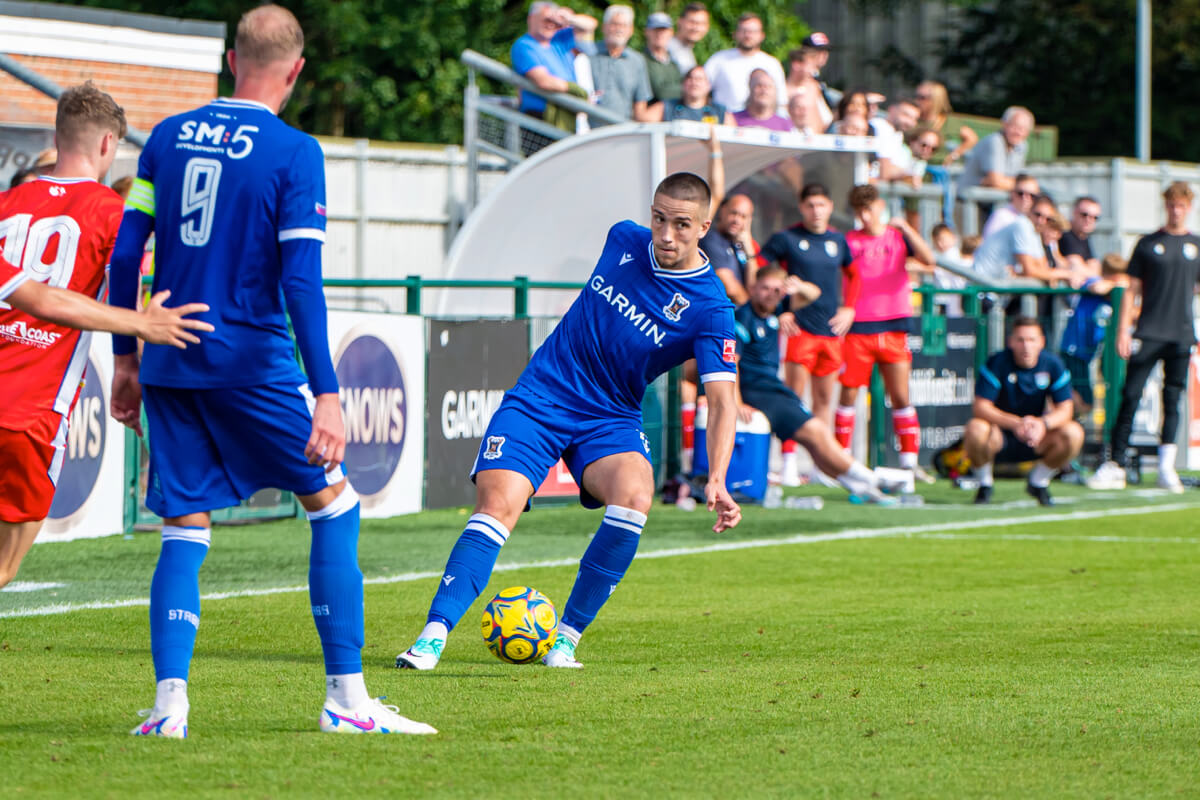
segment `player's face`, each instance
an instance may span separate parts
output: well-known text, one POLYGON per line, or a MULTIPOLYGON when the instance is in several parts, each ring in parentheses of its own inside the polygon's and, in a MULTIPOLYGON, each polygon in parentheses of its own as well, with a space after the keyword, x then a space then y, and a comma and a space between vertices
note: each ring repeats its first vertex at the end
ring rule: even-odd
POLYGON ((1177 228, 1186 226, 1186 219, 1191 208, 1191 202, 1184 198, 1175 198, 1165 201, 1165 208, 1168 227, 1177 228))
POLYGON ((829 198, 822 195, 812 195, 801 202, 799 207, 804 227, 810 231, 818 234, 823 233, 827 230, 829 221, 833 210, 833 204, 829 198))
POLYGON ((784 279, 777 275, 767 277, 760 277, 753 285, 750 290, 751 298, 755 311, 762 315, 772 312, 778 305, 784 294, 784 279))
POLYGON ((877 198, 872 202, 859 210, 857 214, 862 223, 864 228, 868 230, 886 224, 886 202, 881 198, 877 198))
POLYGON ((1035 366, 1045 343, 1044 336, 1040 328, 1029 325, 1016 328, 1009 336, 1009 346, 1014 355, 1014 360, 1017 366, 1023 369, 1028 369, 1035 366))
POLYGON ((660 266, 669 269, 688 268, 697 256, 700 240, 708 230, 709 224, 699 203, 658 194, 654 199, 651 211, 651 227, 655 257, 660 266))

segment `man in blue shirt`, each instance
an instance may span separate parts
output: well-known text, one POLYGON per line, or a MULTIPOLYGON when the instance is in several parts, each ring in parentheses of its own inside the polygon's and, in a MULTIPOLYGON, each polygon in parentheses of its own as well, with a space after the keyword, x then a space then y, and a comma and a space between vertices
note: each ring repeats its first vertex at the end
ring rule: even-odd
POLYGON ((157 125, 143 150, 111 261, 112 303, 132 308, 136 302, 143 245, 153 231, 157 242, 154 288, 209 304, 217 330, 199 345, 183 352, 147 344, 140 363, 133 339, 114 337, 113 415, 137 430, 143 396, 151 435, 146 506, 163 518, 162 547, 150 590, 151 647, 158 685, 154 709, 133 734, 181 738, 187 736, 187 681, 200 615, 199 570, 211 543, 210 510, 232 506, 265 486, 293 491, 307 512, 312 530, 309 581, 311 608, 324 652, 327 696, 319 722, 322 731, 344 733, 437 733, 432 727, 405 718, 366 693, 360 657, 364 639, 362 576, 356 559, 360 504, 341 467, 345 438, 336 377, 328 346, 320 261, 326 221, 323 153, 315 139, 287 126, 275 116, 290 95, 302 68, 303 32, 292 13, 266 4, 242 16, 228 61, 236 80, 233 96, 167 119, 157 125), (308 379, 293 355, 298 345, 308 379), (288 316, 295 330, 295 342, 288 331, 288 316))
POLYGON ((1083 428, 1073 418, 1071 376, 1057 356, 1044 351, 1045 337, 1039 322, 1030 316, 1015 320, 1006 350, 992 354, 977 376, 973 414, 964 431, 964 448, 981 483, 974 502, 982 505, 990 502, 993 492, 993 463, 1036 462, 1029 474, 1026 491, 1044 506, 1054 505, 1047 487, 1057 471, 1078 455, 1084 440, 1083 428))
POLYGON ((893 504, 894 500, 881 494, 879 481, 874 472, 857 462, 838 444, 825 421, 814 417, 804 406, 801 400, 777 375, 780 359, 778 314, 799 309, 816 301, 821 290, 814 284, 789 275, 779 266, 770 265, 759 270, 757 280, 750 290, 750 300, 735 311, 739 356, 739 382, 743 404, 763 412, 768 419, 773 433, 782 441, 794 440, 808 450, 817 468, 826 475, 835 476, 839 484, 849 491, 853 502, 893 504))
POLYGON ((614 590, 633 560, 654 494, 654 480, 641 415, 641 403, 648 384, 669 369, 694 357, 709 401, 707 507, 717 513, 716 533, 737 525, 742 512, 724 487, 736 422, 736 344, 732 306, 698 243, 709 227, 710 192, 706 182, 691 173, 676 173, 661 181, 652 199, 650 230, 627 220, 612 227, 597 265, 582 292, 538 351, 491 419, 471 473, 478 489, 474 512, 452 550, 423 629, 413 646, 397 657, 397 667, 430 671, 437 665, 449 632, 487 585, 500 550, 538 486, 561 456, 580 487, 584 507, 605 507, 604 517, 581 561, 578 577, 563 610, 555 644, 542 661, 549 667, 579 668, 574 654, 581 635, 614 590))
MULTIPOLYGON (((513 69, 535 84, 538 88, 548 92, 567 93, 586 99, 588 93, 577 84, 574 63, 574 52, 577 48, 576 31, 591 33, 596 29, 596 19, 586 15, 575 15, 571 9, 559 6, 552 2, 539 2, 531 4, 527 20, 528 32, 515 41, 510 52, 513 69)), ((521 91, 519 108, 524 113, 539 117, 544 115, 547 101, 535 94, 521 91)))

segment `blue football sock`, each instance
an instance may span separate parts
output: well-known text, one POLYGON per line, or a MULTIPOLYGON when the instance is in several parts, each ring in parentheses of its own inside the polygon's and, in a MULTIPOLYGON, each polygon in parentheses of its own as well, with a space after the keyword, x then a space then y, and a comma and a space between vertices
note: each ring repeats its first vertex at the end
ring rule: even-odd
POLYGON ((486 514, 478 513, 472 515, 451 552, 430 609, 427 622, 440 622, 452 630, 469 607, 479 596, 487 585, 500 550, 510 534, 509 530, 496 519, 486 514))
POLYGON ((358 565, 357 550, 360 518, 358 496, 349 485, 325 508, 307 514, 312 532, 312 544, 310 553, 309 590, 313 616, 322 645, 327 675, 344 675, 362 672, 361 652, 364 642, 363 577, 358 565))
POLYGON ((604 519, 581 560, 578 575, 561 617, 562 624, 581 634, 593 620, 625 574, 636 553, 641 533, 647 518, 645 514, 624 507, 609 505, 606 509, 604 519))
POLYGON ((209 548, 211 537, 210 528, 163 526, 162 544, 150 590, 150 625, 152 654, 157 681, 172 679, 187 680, 200 616, 200 596, 198 574, 209 548))

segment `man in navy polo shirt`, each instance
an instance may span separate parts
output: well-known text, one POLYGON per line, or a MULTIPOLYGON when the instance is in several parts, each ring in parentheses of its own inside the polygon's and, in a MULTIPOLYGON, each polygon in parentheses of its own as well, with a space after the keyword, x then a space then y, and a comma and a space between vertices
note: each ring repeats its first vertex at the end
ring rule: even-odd
POLYGON ((1049 483, 1058 470, 1079 454, 1084 438, 1083 428, 1074 420, 1070 373, 1058 357, 1044 351, 1045 337, 1039 322, 1030 316, 1015 320, 1006 349, 992 355, 980 370, 976 382, 973 416, 964 432, 964 448, 980 481, 975 504, 990 503, 993 491, 993 463, 1036 462, 1028 477, 1026 491, 1043 506, 1054 505, 1048 490, 1049 483))

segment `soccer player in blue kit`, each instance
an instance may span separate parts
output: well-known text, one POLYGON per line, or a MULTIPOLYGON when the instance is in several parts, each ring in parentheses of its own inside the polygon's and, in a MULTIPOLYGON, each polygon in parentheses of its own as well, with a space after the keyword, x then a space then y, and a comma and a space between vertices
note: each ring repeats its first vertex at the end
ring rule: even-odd
POLYGON ((487 427, 472 473, 478 492, 474 511, 449 557, 423 629, 413 646, 397 657, 397 667, 430 670, 438 663, 449 632, 486 587, 500 550, 535 490, 561 456, 581 488, 581 503, 588 508, 605 507, 604 517, 581 561, 575 584, 562 612, 557 640, 542 662, 551 667, 581 668, 575 657, 578 640, 631 566, 654 496, 654 480, 640 410, 647 384, 669 369, 694 357, 709 400, 708 446, 710 469, 705 492, 709 509, 717 512, 716 533, 735 526, 742 514, 724 486, 736 425, 736 344, 732 306, 699 243, 709 227, 710 190, 696 174, 676 173, 661 181, 652 199, 650 230, 626 220, 611 227, 602 254, 583 291, 504 398, 487 427))
POLYGON ((163 517, 162 546, 150 590, 150 632, 158 692, 149 718, 132 731, 136 735, 187 737, 187 679, 200 617, 199 570, 210 546, 210 510, 231 506, 268 486, 294 491, 306 511, 312 529, 309 584, 312 611, 324 653, 327 697, 318 723, 322 731, 342 733, 437 733, 432 727, 405 718, 366 693, 360 660, 364 637, 362 574, 358 567, 359 502, 341 467, 345 438, 336 377, 329 352, 320 258, 326 221, 323 154, 317 142, 277 119, 303 67, 303 33, 293 14, 278 6, 265 4, 242 16, 228 61, 235 78, 234 96, 167 119, 155 128, 141 156, 111 262, 112 303, 134 307, 143 245, 152 231, 156 238, 155 288, 207 303, 218 330, 199 346, 179 354, 162 346, 146 345, 139 368, 133 339, 114 338, 113 417, 137 429, 143 394, 151 438, 146 506, 163 517), (308 379, 293 355, 298 344, 308 379), (289 331, 284 304, 295 330, 295 346, 289 331))

